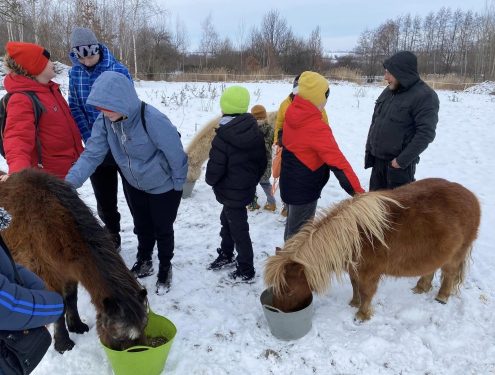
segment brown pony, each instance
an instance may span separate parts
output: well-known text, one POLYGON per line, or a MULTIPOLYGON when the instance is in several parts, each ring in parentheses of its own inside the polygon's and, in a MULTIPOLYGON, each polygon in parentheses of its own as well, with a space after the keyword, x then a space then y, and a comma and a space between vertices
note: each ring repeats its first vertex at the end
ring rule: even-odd
POLYGON ((284 248, 268 259, 265 270, 265 283, 273 288, 274 296, 273 305, 285 312, 298 311, 309 303, 312 291, 321 294, 329 287, 331 278, 334 274, 340 281, 344 272, 349 273, 353 289, 353 295, 350 305, 359 308, 356 314, 357 320, 368 320, 372 315, 371 301, 376 291, 380 279, 383 275, 412 277, 421 276, 413 292, 424 293, 431 289, 434 274, 437 269, 442 269, 441 286, 435 300, 445 304, 453 290, 458 291, 463 280, 472 245, 476 237, 480 221, 480 205, 474 194, 459 184, 440 179, 424 179, 393 190, 366 193, 343 201, 313 222, 305 225, 303 229, 286 242, 284 248))
POLYGON ((57 351, 62 352, 72 349, 74 343, 69 337, 67 329, 72 332, 81 333, 88 331, 89 327, 81 321, 77 308, 77 283, 80 282, 86 288, 97 311, 96 321, 97 331, 102 342, 108 347, 119 350, 144 342, 144 328, 147 322, 147 309, 146 290, 136 281, 117 252, 107 231, 102 227, 89 209, 68 184, 46 173, 34 170, 25 170, 10 176, 6 182, 0 183, 0 207, 4 207, 12 216, 12 223, 2 234, 13 255, 15 261, 25 266, 40 276, 46 283, 49 288, 61 294, 64 298, 66 313, 55 323, 54 346, 57 351))

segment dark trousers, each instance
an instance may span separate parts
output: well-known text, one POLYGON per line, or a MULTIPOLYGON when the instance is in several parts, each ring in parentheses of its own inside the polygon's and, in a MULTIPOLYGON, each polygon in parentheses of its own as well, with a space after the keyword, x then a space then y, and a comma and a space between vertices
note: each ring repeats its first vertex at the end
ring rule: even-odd
POLYGON ((412 162, 407 168, 393 168, 391 165, 391 161, 375 158, 371 173, 369 190, 373 191, 385 189, 392 189, 406 184, 415 181, 414 177, 416 168, 416 162, 412 162))
POLYGON ((316 210, 318 200, 314 201, 306 204, 298 205, 287 204, 288 212, 284 234, 284 241, 287 241, 290 237, 298 232, 302 227, 306 223, 314 218, 316 210))
POLYGON ((117 198, 118 194, 118 176, 119 170, 110 152, 106 157, 104 161, 95 171, 90 177, 97 205, 97 211, 99 216, 111 234, 118 234, 120 231, 120 218, 121 216, 118 210, 117 198))
POLYGON ((137 260, 151 260, 153 249, 156 242, 158 250, 158 256, 160 263, 160 267, 165 267, 169 266, 174 254, 174 232, 173 225, 175 221, 182 196, 182 191, 171 190, 167 192, 159 194, 152 194, 136 189, 123 178, 123 185, 129 201, 129 206, 134 222, 134 232, 137 236, 138 244, 137 260))
POLYGON ((220 233, 221 241, 221 248, 225 255, 232 255, 234 250, 234 245, 237 252, 237 258, 236 258, 238 267, 241 272, 249 272, 254 270, 253 263, 253 251, 252 244, 249 232, 249 227, 246 207, 228 207, 224 205, 220 217, 221 225, 222 225, 220 233))

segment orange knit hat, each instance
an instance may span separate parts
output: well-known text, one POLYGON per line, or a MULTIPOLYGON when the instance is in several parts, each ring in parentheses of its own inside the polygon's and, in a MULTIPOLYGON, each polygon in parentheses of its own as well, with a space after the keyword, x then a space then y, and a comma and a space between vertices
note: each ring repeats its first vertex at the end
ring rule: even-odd
POLYGON ((261 120, 266 119, 267 115, 265 107, 261 105, 256 105, 251 108, 251 113, 257 120, 261 120))
POLYGON ((8 42, 5 47, 7 54, 30 75, 35 76, 39 75, 45 68, 50 58, 49 52, 45 49, 37 44, 20 42, 8 42))

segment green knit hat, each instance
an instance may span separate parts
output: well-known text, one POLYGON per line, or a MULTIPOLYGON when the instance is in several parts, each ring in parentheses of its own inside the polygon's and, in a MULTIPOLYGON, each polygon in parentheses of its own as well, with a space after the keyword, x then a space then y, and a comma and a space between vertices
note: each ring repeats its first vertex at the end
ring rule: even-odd
POLYGON ((247 112, 249 106, 250 98, 249 92, 246 88, 239 86, 231 86, 226 89, 221 96, 220 101, 220 106, 223 114, 242 114, 247 112))

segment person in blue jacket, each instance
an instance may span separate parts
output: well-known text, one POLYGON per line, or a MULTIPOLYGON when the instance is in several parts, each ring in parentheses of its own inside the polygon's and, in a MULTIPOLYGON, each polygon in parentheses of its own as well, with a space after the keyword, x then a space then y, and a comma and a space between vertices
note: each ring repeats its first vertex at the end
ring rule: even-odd
MULTIPOLYGON (((0 330, 15 331, 19 331, 43 326, 56 321, 63 314, 64 310, 63 298, 58 293, 46 290, 44 282, 35 274, 22 266, 14 263, 9 257, 6 249, 0 244, 0 330), (20 277, 24 285, 20 285, 15 281, 14 266, 15 266, 20 277)), ((10 216, 4 209, 0 207, 0 231, 6 228, 10 222, 10 216)))
POLYGON ((96 80, 86 102, 100 109, 101 113, 93 125, 92 134, 83 153, 64 179, 78 189, 105 158, 106 153, 110 150, 123 176, 123 186, 134 222, 134 231, 138 239, 137 260, 131 270, 138 278, 153 274, 152 253, 156 242, 158 250, 159 266, 157 285, 157 294, 168 291, 172 275, 171 264, 174 248, 174 235, 173 224, 176 218, 188 169, 188 160, 180 139, 180 135, 167 117, 155 108, 140 101, 132 83, 121 73, 107 71, 102 73, 96 80))
MULTIPOLYGON (((93 124, 100 113, 98 109, 87 103, 87 98, 96 79, 105 71, 115 71, 123 74, 132 82, 132 78, 126 67, 115 58, 106 46, 98 41, 94 33, 90 29, 82 27, 75 27, 71 34, 71 49, 69 56, 72 63, 72 67, 69 72, 69 91, 68 100, 70 109, 85 145, 90 137, 93 124)), ((121 244, 120 229, 120 216, 117 197, 118 189, 118 168, 110 152, 90 177, 97 205, 97 213, 111 234, 117 248, 119 249, 121 244)))

